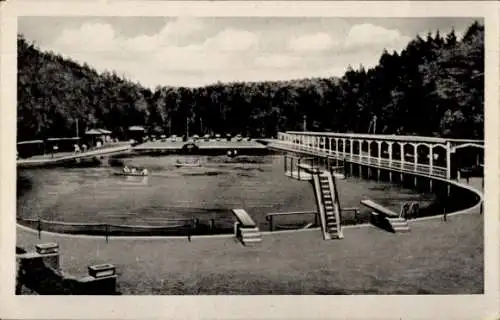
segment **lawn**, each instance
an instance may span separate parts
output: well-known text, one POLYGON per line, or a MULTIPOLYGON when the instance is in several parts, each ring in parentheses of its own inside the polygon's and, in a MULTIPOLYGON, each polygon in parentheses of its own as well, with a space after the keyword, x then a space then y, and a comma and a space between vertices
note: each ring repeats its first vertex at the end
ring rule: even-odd
POLYGON ((111 238, 107 244, 103 238, 80 238, 43 235, 40 241, 35 233, 18 228, 17 244, 29 250, 35 243, 56 241, 60 244, 62 269, 66 272, 83 275, 88 265, 98 263, 113 263, 117 267, 119 291, 124 294, 338 294, 483 294, 483 215, 472 213, 448 217, 447 223, 438 218, 429 220, 410 222, 411 233, 391 234, 371 226, 344 229, 344 240, 323 241, 319 231, 309 231, 264 235, 262 243, 252 247, 245 247, 231 237, 203 238, 194 238, 189 242, 185 239, 158 239, 124 240, 111 238))

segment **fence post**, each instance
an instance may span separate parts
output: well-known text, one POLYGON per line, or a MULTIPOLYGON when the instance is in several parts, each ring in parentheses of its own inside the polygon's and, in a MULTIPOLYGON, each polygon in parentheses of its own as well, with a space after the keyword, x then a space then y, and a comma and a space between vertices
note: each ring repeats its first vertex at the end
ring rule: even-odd
POLYGON ((41 220, 39 216, 38 220, 38 224, 37 228, 38 232, 38 238, 40 241, 41 237, 41 230, 42 232, 41 224, 41 220))
POLYGON ((287 173, 287 164, 288 160, 287 162, 288 158, 286 154, 285 153, 284 160, 284 170, 286 175, 287 173))
POLYGON ((195 217, 193 221, 193 234, 197 234, 195 233, 198 231, 199 227, 199 218, 195 217))
POLYGON ((301 159, 299 158, 297 158, 297 179, 300 180, 301 180, 301 170, 300 163, 301 159))
POLYGON ((215 224, 215 220, 213 219, 214 218, 210 219, 210 226, 209 230, 210 228, 210 233, 213 233, 214 231, 215 224))
POLYGON ((106 243, 108 243, 109 233, 109 225, 107 224, 105 224, 105 237, 106 243))

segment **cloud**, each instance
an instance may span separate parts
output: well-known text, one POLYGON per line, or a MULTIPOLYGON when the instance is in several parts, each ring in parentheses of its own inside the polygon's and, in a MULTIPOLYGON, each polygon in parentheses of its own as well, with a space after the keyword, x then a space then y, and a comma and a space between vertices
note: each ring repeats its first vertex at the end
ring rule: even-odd
POLYGON ((79 29, 73 29, 63 30, 60 36, 54 41, 54 47, 66 51, 71 51, 73 52, 78 51, 82 52, 83 51, 93 52, 110 50, 114 50, 113 43, 115 39, 115 34, 113 28, 109 24, 95 23, 90 24, 83 24, 79 29))
POLYGON ((383 27, 375 23, 349 24, 344 21, 332 22, 325 28, 325 21, 291 24, 283 20, 274 23, 267 21, 265 27, 258 20, 219 20, 184 17, 157 25, 155 30, 131 32, 127 33, 118 25, 106 20, 91 22, 87 20, 75 25, 59 28, 56 35, 42 47, 53 50, 80 62, 85 62, 99 71, 112 70, 150 87, 162 85, 198 86, 221 81, 243 81, 284 80, 307 77, 342 76, 349 64, 356 68, 361 64, 368 68, 376 65, 383 50, 400 50, 412 39, 393 27, 383 27))
POLYGON ((175 47, 174 46, 161 48, 151 56, 153 63, 157 65, 157 68, 166 72, 170 71, 185 72, 201 72, 212 71, 212 72, 223 69, 229 63, 232 58, 230 54, 226 53, 214 52, 208 51, 203 49, 203 46, 197 46, 175 47))
POLYGON ((408 44, 411 38, 403 35, 397 30, 388 29, 372 24, 361 24, 357 25, 354 25, 350 30, 343 43, 343 48, 349 50, 366 48, 399 50, 408 44))
POLYGON ((257 48, 259 43, 259 39, 257 35, 251 32, 229 28, 224 30, 213 37, 206 40, 204 44, 204 49, 208 50, 223 51, 243 51, 257 48))
POLYGON ((260 56, 255 59, 255 65, 259 67, 272 68, 286 68, 296 66, 302 61, 299 57, 290 56, 290 55, 273 54, 271 55, 266 55, 260 56))
POLYGON ((291 39, 289 43, 289 48, 293 51, 299 52, 318 51, 324 51, 329 49, 333 47, 335 43, 330 35, 326 33, 320 32, 321 33, 310 34, 291 39))

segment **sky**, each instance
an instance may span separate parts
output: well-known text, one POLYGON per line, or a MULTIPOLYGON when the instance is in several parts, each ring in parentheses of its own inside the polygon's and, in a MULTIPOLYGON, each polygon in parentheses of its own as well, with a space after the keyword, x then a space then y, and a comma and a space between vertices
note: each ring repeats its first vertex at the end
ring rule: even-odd
POLYGON ((399 51, 418 35, 425 36, 430 32, 435 33, 438 29, 443 35, 454 28, 459 37, 472 22, 474 18, 337 18, 237 17, 185 17, 19 17, 18 31, 43 50, 53 51, 81 63, 86 63, 100 72, 113 70, 131 80, 151 88, 158 85, 196 87, 218 82, 280 80, 303 78, 342 76, 349 65, 357 69, 361 64, 367 68, 376 65, 384 49, 399 51))

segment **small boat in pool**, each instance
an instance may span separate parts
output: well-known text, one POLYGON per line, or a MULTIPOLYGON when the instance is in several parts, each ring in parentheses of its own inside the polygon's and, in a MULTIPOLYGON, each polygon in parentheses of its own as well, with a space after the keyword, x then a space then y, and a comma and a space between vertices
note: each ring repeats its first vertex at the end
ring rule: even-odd
POLYGON ((141 170, 134 168, 130 169, 127 167, 126 167, 120 172, 114 172, 114 175, 121 176, 147 176, 149 175, 149 171, 145 168, 141 170))
POLYGON ((195 167, 201 167, 201 163, 199 161, 188 163, 190 162, 180 162, 178 159, 175 165, 177 168, 188 167, 186 168, 195 167))

